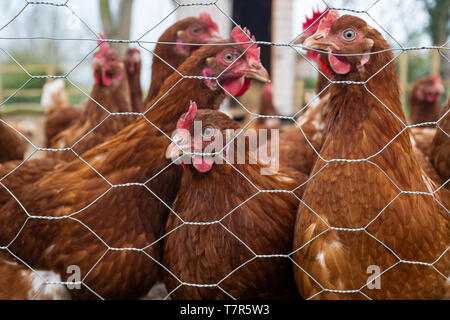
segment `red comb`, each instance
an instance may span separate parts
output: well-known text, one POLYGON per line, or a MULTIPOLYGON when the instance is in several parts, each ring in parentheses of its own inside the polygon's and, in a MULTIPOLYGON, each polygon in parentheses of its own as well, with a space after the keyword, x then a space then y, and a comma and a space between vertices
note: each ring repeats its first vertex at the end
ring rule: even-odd
POLYGON ((196 102, 192 101, 191 100, 190 105, 188 112, 181 117, 177 123, 177 128, 180 129, 184 129, 189 130, 189 128, 192 122, 196 115, 197 111, 197 106, 196 102))
POLYGON ((254 44, 250 43, 256 41, 254 36, 251 35, 250 31, 246 28, 243 29, 243 31, 238 27, 236 26, 232 31, 231 35, 233 40, 237 43, 240 43, 240 46, 245 49, 250 48, 246 51, 246 55, 257 60, 261 59, 260 58, 260 48, 256 45, 252 45, 254 44))
POLYGON ((324 18, 322 18, 319 24, 318 30, 319 32, 327 34, 331 28, 332 24, 339 18, 339 12, 335 10, 330 10, 324 18))
MULTIPOLYGON (((327 8, 322 11, 318 9, 313 9, 313 13, 311 18, 307 17, 306 16, 306 20, 303 24, 303 30, 305 35, 308 36, 314 34, 318 27, 320 22, 323 19, 317 20, 326 12, 327 8)), ((325 17, 326 15, 322 16, 325 17)))
MULTIPOLYGON (((95 54, 95 57, 99 57, 104 55, 110 48, 110 47, 108 42, 104 42, 98 41, 100 43, 99 47, 99 51, 95 54)), ((103 40, 106 39, 107 39, 104 33, 100 32, 99 34, 99 38, 103 40)))
POLYGON ((438 85, 442 83, 442 80, 439 74, 433 74, 431 77, 435 85, 438 85))
POLYGON ((205 12, 202 12, 198 18, 207 24, 210 31, 214 32, 218 32, 218 26, 212 19, 209 13, 205 12))

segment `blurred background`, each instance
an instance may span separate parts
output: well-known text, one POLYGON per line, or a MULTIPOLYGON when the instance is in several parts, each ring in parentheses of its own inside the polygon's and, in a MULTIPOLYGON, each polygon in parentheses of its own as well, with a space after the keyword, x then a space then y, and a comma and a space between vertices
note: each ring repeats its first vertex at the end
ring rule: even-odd
MULTIPOLYGON (((141 83, 145 94, 150 86, 151 51, 163 31, 179 19, 208 11, 218 23, 222 35, 228 35, 234 25, 232 21, 249 28, 258 40, 287 43, 295 39, 302 31, 302 24, 314 9, 324 9, 327 3, 330 7, 362 11, 369 9, 368 13, 353 12, 381 31, 394 49, 403 47, 442 46, 448 42, 450 27, 449 18, 450 0, 363 0, 217 0, 75 0, 63 0, 41 1, 61 4, 61 6, 29 4, 24 0, 0 0, 0 112, 6 116, 20 119, 26 114, 38 117, 43 114, 40 105, 41 90, 46 79, 32 79, 18 66, 17 61, 32 75, 63 75, 67 73, 69 81, 65 80, 71 104, 82 107, 93 84, 92 72, 90 68, 93 52, 97 45, 94 39, 98 32, 103 31, 109 39, 140 40, 143 62, 141 83), (197 6, 180 6, 176 3, 204 3, 197 6), (204 5, 209 2, 217 5, 204 5)), ((275 104, 281 114, 290 115, 303 107, 307 98, 313 94, 317 73, 316 69, 291 47, 262 45, 262 61, 270 72, 273 82, 275 104)), ((408 94, 415 80, 432 73, 441 73, 447 92, 444 97, 448 96, 450 75, 449 50, 412 50, 404 53, 400 50, 394 50, 399 73, 405 111, 408 112, 408 94)), ((240 100, 251 111, 259 104, 259 86, 255 85, 240 100)), ((226 105, 237 118, 245 112, 232 101, 226 105)), ((118 44, 114 47, 122 55, 129 44, 118 44)))

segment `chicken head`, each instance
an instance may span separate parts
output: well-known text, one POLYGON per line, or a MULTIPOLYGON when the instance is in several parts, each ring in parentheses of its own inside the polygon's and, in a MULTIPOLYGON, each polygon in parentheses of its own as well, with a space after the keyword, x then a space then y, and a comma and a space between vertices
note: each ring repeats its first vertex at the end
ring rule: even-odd
POLYGON ((177 129, 172 138, 172 142, 166 150, 166 159, 178 160, 184 169, 188 169, 190 164, 196 170, 201 173, 209 172, 212 168, 215 162, 227 156, 227 147, 224 142, 226 139, 226 130, 230 129, 234 130, 238 128, 236 123, 223 113, 216 111, 207 109, 197 110, 197 103, 191 102, 188 112, 181 117, 177 124, 177 129))
MULTIPOLYGON (((99 51, 94 54, 94 60, 92 65, 94 72, 94 78, 97 85, 108 87, 112 85, 118 85, 124 76, 125 68, 124 64, 120 61, 119 57, 115 51, 111 49, 109 43, 101 41, 99 45, 99 51)), ((100 34, 100 39, 105 39, 105 35, 100 34)))
POLYGON ((186 24, 181 24, 179 29, 176 34, 177 37, 176 42, 176 52, 181 55, 186 57, 192 54, 192 52, 198 49, 201 44, 218 41, 223 39, 219 34, 219 30, 217 24, 212 19, 210 15, 206 12, 202 12, 199 17, 186 20, 186 24))
POLYGON ((254 43, 255 39, 247 28, 242 29, 239 27, 235 27, 232 32, 232 37, 231 41, 234 45, 228 46, 219 52, 213 57, 207 58, 206 62, 207 66, 203 70, 203 76, 209 78, 204 82, 213 90, 218 89, 219 83, 227 95, 237 97, 242 96, 248 89, 253 79, 266 83, 270 81, 268 72, 263 66, 260 60, 260 48, 254 43), (212 78, 218 78, 218 82, 217 80, 212 78))
POLYGON ((374 41, 371 36, 376 36, 375 29, 371 28, 365 21, 354 16, 346 15, 339 17, 338 11, 330 10, 320 23, 316 33, 311 36, 304 41, 304 46, 316 50, 320 50, 321 54, 326 56, 326 66, 331 74, 346 75, 355 70, 360 71, 364 70, 364 66, 369 62, 374 45, 374 41))

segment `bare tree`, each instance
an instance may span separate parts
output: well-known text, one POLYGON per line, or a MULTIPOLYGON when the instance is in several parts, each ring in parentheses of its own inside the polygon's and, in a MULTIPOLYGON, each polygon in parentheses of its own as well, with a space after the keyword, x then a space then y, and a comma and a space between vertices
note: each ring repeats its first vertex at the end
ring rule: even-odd
MULTIPOLYGON (((130 38, 131 24, 132 8, 133 4, 133 0, 120 0, 119 12, 116 19, 115 19, 110 6, 110 0, 99 0, 100 11, 104 32, 108 38, 113 39, 120 39, 122 40, 130 38)), ((119 56, 123 56, 126 51, 126 46, 113 44, 113 48, 118 52, 119 56)))
POLYGON ((425 8, 428 13, 430 18, 427 28, 434 45, 443 45, 447 40, 449 34, 450 28, 449 18, 450 18, 450 0, 421 0, 424 4, 425 8))
MULTIPOLYGON (((428 33, 429 33, 434 45, 440 46, 444 44, 448 41, 450 30, 450 24, 449 20, 450 14, 450 0, 421 0, 423 3, 427 12, 428 12, 430 19, 427 28, 428 33)), ((443 60, 442 70, 445 78, 450 78, 450 64, 447 60, 443 60)), ((443 54, 447 56, 447 59, 450 59, 450 52, 444 50, 443 54)))

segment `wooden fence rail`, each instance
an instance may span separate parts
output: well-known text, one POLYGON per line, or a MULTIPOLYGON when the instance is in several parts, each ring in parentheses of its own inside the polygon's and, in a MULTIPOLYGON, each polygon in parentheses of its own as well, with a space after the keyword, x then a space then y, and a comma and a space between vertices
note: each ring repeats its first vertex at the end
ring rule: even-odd
MULTIPOLYGON (((405 106, 408 99, 407 95, 414 83, 412 82, 408 83, 408 61, 415 56, 423 55, 421 52, 407 52, 398 57, 398 68, 402 102, 405 106)), ((4 78, 11 74, 25 73, 18 65, 0 65, 0 101, 2 102, 11 95, 16 92, 17 88, 4 88, 4 78)), ((54 65, 31 65, 22 65, 26 70, 32 74, 37 73, 49 75, 55 75, 63 73, 62 69, 54 65)), ((300 107, 304 105, 306 95, 313 93, 315 89, 305 88, 305 79, 298 79, 296 82, 295 95, 296 93, 295 102, 296 106, 300 107)), ((443 60, 435 49, 429 52, 430 58, 430 73, 437 73, 440 69, 443 60)), ((16 93, 16 97, 40 98, 42 92, 42 88, 25 88, 16 93)), ((86 96, 75 87, 65 88, 71 98, 76 97, 81 99, 86 96)), ((450 80, 445 78, 444 83, 447 89, 450 85, 450 80)), ((83 88, 84 92, 89 92, 90 88, 83 88)))
MULTIPOLYGON (((7 64, 9 65, 0 65, 0 102, 2 102, 16 92, 18 88, 4 88, 4 82, 6 76, 13 74, 26 74, 19 66, 15 65, 7 64)), ((48 65, 28 64, 22 66, 32 75, 37 73, 42 74, 53 76, 64 72, 60 67, 53 65, 48 65)), ((42 88, 31 88, 23 87, 20 91, 16 93, 15 97, 40 98, 42 94, 42 88)), ((73 86, 65 89, 70 97, 85 97, 85 94, 73 86)), ((90 88, 82 88, 85 92, 89 93, 90 88)))

